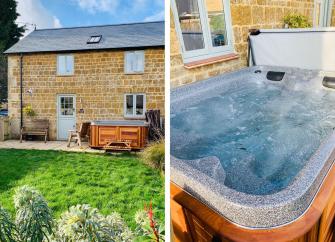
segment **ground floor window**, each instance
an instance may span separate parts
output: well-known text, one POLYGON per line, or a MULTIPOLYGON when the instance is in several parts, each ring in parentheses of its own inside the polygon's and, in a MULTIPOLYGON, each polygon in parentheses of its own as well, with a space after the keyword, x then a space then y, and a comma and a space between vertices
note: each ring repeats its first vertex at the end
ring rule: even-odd
POLYGON ((145 94, 125 94, 124 107, 124 116, 126 117, 143 118, 145 114, 146 108, 146 98, 145 94))
POLYGON ((232 33, 232 29, 230 9, 230 0, 172 0, 172 11, 174 15, 176 30, 181 46, 183 58, 185 63, 191 62, 227 54, 231 54, 234 53, 232 33))

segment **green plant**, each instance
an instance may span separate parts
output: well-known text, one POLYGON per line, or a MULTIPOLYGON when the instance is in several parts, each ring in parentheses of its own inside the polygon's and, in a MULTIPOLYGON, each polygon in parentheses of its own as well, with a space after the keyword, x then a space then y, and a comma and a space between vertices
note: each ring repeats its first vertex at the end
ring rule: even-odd
POLYGON ((13 224, 9 215, 6 210, 4 210, 1 206, 0 209, 0 241, 5 242, 14 242, 17 240, 15 239, 17 234, 16 231, 16 227, 14 223, 13 224))
POLYGON ((145 163, 155 168, 160 168, 158 169, 164 170, 165 150, 165 144, 164 139, 162 139, 149 145, 141 154, 142 159, 144 162, 145 163))
POLYGON ((79 205, 70 207, 68 211, 63 214, 58 222, 57 235, 62 239, 66 241, 84 241, 82 240, 100 241, 100 234, 99 236, 100 225, 99 221, 101 215, 99 214, 97 209, 92 208, 88 205, 79 205))
POLYGON ((307 28, 312 27, 312 25, 309 21, 307 17, 303 15, 295 13, 290 13, 284 17, 284 24, 288 26, 290 28, 307 28))
POLYGON ((16 210, 16 224, 19 235, 22 241, 29 241, 40 242, 49 237, 53 232, 53 220, 52 215, 47 203, 42 195, 36 190, 28 186, 24 186, 17 189, 14 198, 14 202, 16 210))
POLYGON ((133 236, 131 231, 124 222, 119 214, 115 213, 106 217, 100 214, 98 210, 94 208, 90 207, 90 205, 85 204, 71 207, 68 211, 63 214, 58 222, 57 236, 59 237, 60 241, 69 241, 73 242, 78 241, 89 241, 93 242, 100 241, 110 241, 121 242, 123 241, 128 242, 132 241, 133 236))
POLYGON ((224 15, 222 14, 218 15, 213 15, 210 20, 210 25, 212 33, 213 32, 224 32, 225 28, 225 24, 224 15))
POLYGON ((136 231, 141 241, 153 241, 160 242, 165 241, 165 233, 164 224, 160 224, 156 219, 154 216, 154 212, 152 207, 152 203, 150 203, 149 207, 145 207, 144 210, 139 210, 135 215, 135 220, 137 224, 137 225, 136 231))
POLYGON ((117 242, 129 242, 133 241, 134 236, 133 233, 126 224, 119 213, 115 212, 102 219, 102 229, 104 232, 102 237, 107 241, 107 240, 111 240, 117 242))
POLYGON ((30 105, 26 105, 23 109, 24 114, 25 114, 30 117, 32 117, 36 115, 36 114, 31 105, 29 104, 30 105))

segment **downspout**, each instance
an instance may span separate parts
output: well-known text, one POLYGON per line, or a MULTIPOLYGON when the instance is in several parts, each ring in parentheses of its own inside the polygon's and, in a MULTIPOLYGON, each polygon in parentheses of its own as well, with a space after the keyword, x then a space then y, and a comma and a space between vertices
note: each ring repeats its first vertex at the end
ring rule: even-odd
POLYGON ((23 55, 21 52, 20 57, 20 129, 22 129, 23 125, 23 55))

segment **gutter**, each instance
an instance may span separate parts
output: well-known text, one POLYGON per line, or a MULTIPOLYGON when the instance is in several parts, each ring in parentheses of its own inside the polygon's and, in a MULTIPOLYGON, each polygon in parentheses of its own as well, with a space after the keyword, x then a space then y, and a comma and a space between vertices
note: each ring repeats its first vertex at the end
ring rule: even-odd
POLYGON ((23 55, 21 52, 20 57, 20 130, 22 129, 23 125, 23 55))

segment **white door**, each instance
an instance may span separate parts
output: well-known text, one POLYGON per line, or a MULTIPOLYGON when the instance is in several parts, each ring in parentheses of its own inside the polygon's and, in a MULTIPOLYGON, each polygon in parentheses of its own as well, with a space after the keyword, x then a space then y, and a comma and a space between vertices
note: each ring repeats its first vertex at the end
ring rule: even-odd
POLYGON ((57 106, 57 139, 60 140, 66 140, 68 136, 69 130, 75 130, 76 128, 76 99, 75 95, 58 95, 57 106))

